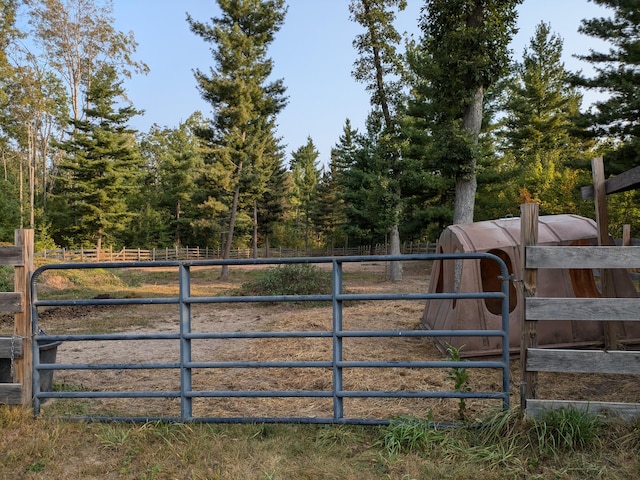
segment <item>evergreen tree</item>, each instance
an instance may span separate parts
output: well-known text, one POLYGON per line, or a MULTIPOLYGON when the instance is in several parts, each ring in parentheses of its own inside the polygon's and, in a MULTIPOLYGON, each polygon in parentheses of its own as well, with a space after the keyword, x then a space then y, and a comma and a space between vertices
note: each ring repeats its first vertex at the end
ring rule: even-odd
POLYGON ((480 153, 478 143, 482 125, 484 98, 487 90, 506 73, 509 61, 508 45, 516 29, 516 6, 523 0, 426 0, 420 24, 423 34, 420 59, 425 62, 413 75, 424 75, 421 97, 424 101, 433 140, 431 151, 432 169, 455 180, 455 200, 453 218, 454 223, 472 223, 477 185, 476 170, 480 153))
POLYGON ((292 203, 296 209, 296 222, 299 222, 300 215, 301 213, 305 228, 304 233, 305 244, 305 248, 309 249, 309 230, 311 222, 311 213, 314 207, 314 203, 316 199, 316 191, 320 177, 318 156, 319 158, 319 153, 316 148, 311 137, 308 137, 307 143, 291 153, 292 157, 290 164, 290 168, 292 173, 294 190, 292 196, 293 198, 292 203))
MULTIPOLYGON (((398 109, 402 96, 402 90, 400 80, 403 70, 402 57, 397 53, 396 48, 400 41, 401 37, 394 27, 395 8, 402 12, 406 6, 406 0, 352 0, 350 6, 351 18, 365 28, 365 33, 358 35, 354 41, 354 46, 361 57, 355 62, 354 78, 359 81, 367 83, 367 88, 371 93, 371 102, 382 117, 384 127, 380 133, 380 137, 376 143, 380 151, 378 155, 387 161, 380 164, 380 174, 389 178, 385 183, 390 190, 388 198, 396 198, 389 206, 393 219, 390 231, 391 255, 400 255, 400 243, 399 226, 402 210, 402 196, 400 181, 403 171, 400 152, 398 109)), ((402 262, 391 262, 391 281, 398 281, 402 280, 402 262)))
MULTIPOLYGON (((524 50, 523 62, 515 65, 515 74, 506 82, 504 110, 505 118, 501 131, 503 156, 495 167, 500 171, 503 180, 492 184, 487 183, 480 198, 495 202, 496 195, 502 198, 503 213, 519 213, 519 204, 525 201, 538 201, 541 205, 541 213, 580 213, 583 203, 580 198, 580 185, 590 182, 589 152, 591 145, 580 138, 578 128, 582 95, 569 83, 569 75, 562 62, 562 39, 552 33, 549 24, 541 23, 537 28, 528 48, 524 50)), ((482 209, 484 214, 490 209, 482 209)))
POLYGON ((198 178, 203 166, 199 137, 194 133, 205 123, 202 115, 197 111, 175 129, 154 126, 142 142, 143 149, 146 153, 147 166, 150 176, 148 181, 149 189, 142 198, 149 198, 149 191, 157 190, 156 208, 160 212, 167 236, 161 244, 175 246, 192 242, 191 224, 197 214, 193 199, 196 194, 198 178))
POLYGON ((256 213, 258 234, 262 236, 267 257, 269 256, 270 240, 274 233, 277 224, 283 219, 285 212, 285 203, 286 193, 288 188, 286 183, 287 173, 285 167, 278 163, 273 165, 274 169, 269 176, 262 195, 260 199, 256 201, 257 210, 256 213))
MULTIPOLYGON (((223 254, 224 258, 229 258, 240 206, 244 200, 240 198, 247 189, 264 152, 265 145, 274 145, 275 141, 275 118, 286 104, 285 89, 282 80, 268 81, 273 69, 273 61, 267 57, 267 50, 284 21, 286 9, 284 0, 216 0, 222 12, 222 17, 212 19, 212 24, 206 24, 187 17, 191 30, 206 41, 214 44, 212 49, 215 66, 208 75, 199 70, 194 73, 203 98, 211 104, 215 116, 209 127, 201 129, 199 133, 209 150, 206 161, 211 171, 206 175, 212 190, 203 204, 209 206, 212 214, 220 213, 224 210, 228 211, 227 232, 223 254), (212 180, 218 180, 218 185, 211 185, 212 180)), ((228 267, 223 265, 221 278, 228 278, 228 267)))
POLYGON ((605 169, 608 174, 616 174, 637 165, 640 154, 640 8, 637 2, 632 0, 593 0, 596 4, 613 9, 612 17, 587 19, 583 20, 579 32, 609 42, 611 46, 607 52, 592 51, 587 55, 577 56, 581 59, 593 64, 596 69, 595 77, 577 76, 575 80, 577 85, 609 94, 606 98, 596 102, 588 118, 595 134, 602 139, 612 142, 612 150, 605 155, 605 169))
POLYGON ((139 112, 131 106, 116 108, 117 101, 124 95, 123 82, 118 83, 115 68, 104 64, 92 80, 86 103, 85 120, 71 120, 70 125, 73 129, 68 140, 59 145, 65 155, 59 166, 52 208, 53 235, 57 243, 64 246, 77 245, 96 245, 99 252, 104 238, 114 239, 127 227, 128 223, 135 214, 129 206, 129 201, 140 186, 138 182, 142 165, 134 131, 127 126, 128 121, 139 112))
POLYGON ((340 155, 338 179, 342 190, 342 197, 345 207, 346 222, 345 231, 350 237, 367 244, 372 248, 378 242, 385 241, 395 220, 393 207, 396 198, 394 190, 389 188, 390 179, 382 167, 389 160, 379 155, 382 150, 377 143, 382 129, 380 115, 370 114, 367 120, 367 135, 361 135, 345 128, 345 132, 336 148, 337 152, 348 152, 347 156, 340 155))
POLYGON ((312 221, 316 230, 321 234, 324 239, 324 244, 331 249, 332 252, 338 241, 343 240, 344 233, 343 231, 346 220, 344 212, 344 203, 341 197, 341 190, 338 178, 339 174, 338 161, 338 155, 335 147, 331 152, 331 159, 328 168, 324 169, 321 173, 316 193, 316 200, 314 203, 314 208, 311 213, 312 221))

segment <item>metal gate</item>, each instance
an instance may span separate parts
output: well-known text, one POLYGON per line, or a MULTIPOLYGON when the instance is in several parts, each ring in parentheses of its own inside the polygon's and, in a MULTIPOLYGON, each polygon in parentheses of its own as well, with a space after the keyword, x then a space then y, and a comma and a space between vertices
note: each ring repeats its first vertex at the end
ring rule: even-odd
POLYGON ((156 415, 130 416, 121 414, 69 416, 74 418, 115 421, 166 421, 226 423, 241 422, 365 424, 386 424, 392 418, 365 418, 345 416, 344 403, 346 399, 424 399, 491 399, 500 401, 503 409, 509 409, 509 282, 511 278, 504 262, 496 256, 484 252, 452 255, 418 254, 413 255, 231 260, 183 261, 76 264, 52 264, 37 268, 32 278, 33 378, 34 412, 39 415, 42 402, 48 399, 130 399, 133 403, 139 399, 172 399, 179 404, 180 414, 172 416, 156 415), (419 261, 436 259, 447 260, 475 260, 488 259, 500 265, 501 292, 362 294, 343 292, 343 265, 355 262, 419 261), (373 301, 424 300, 429 298, 484 299, 502 299, 502 329, 496 330, 364 330, 343 329, 344 302, 373 301), (332 292, 326 295, 240 296, 196 296, 191 293, 192 268, 197 267, 267 265, 282 265, 287 264, 331 264, 332 292), (175 267, 178 273, 179 295, 175 297, 42 300, 38 298, 38 279, 44 272, 54 270, 143 268, 149 269, 175 267), (332 307, 331 329, 316 331, 234 331, 214 332, 192 331, 192 307, 198 304, 220 305, 241 302, 330 302, 332 307), (39 314, 47 307, 109 305, 176 305, 179 312, 179 332, 123 333, 44 334, 40 329, 39 314), (453 360, 422 361, 410 360, 350 360, 343 358, 343 341, 352 338, 434 337, 437 336, 496 336, 502 338, 502 354, 499 359, 466 361, 462 364, 453 360), (430 391, 426 389, 412 390, 353 390, 344 387, 344 369, 355 370, 461 368, 496 369, 501 371, 502 386, 498 391, 430 391), (293 338, 322 338, 331 343, 331 358, 326 360, 254 361, 193 361, 192 342, 199 341, 246 339, 261 339, 268 341, 293 338), (136 362, 43 363, 38 345, 43 342, 73 342, 134 341, 139 339, 179 342, 179 361, 136 362), (331 381, 324 388, 239 390, 233 388, 209 390, 193 390, 193 372, 214 369, 231 369, 238 372, 243 369, 303 369, 307 368, 331 371, 331 381), (179 372, 179 388, 172 390, 82 391, 42 391, 41 376, 68 370, 107 370, 113 374, 136 369, 179 372), (239 398, 274 399, 324 399, 332 404, 331 413, 325 416, 202 416, 194 415, 194 401, 200 399, 230 400, 239 398))

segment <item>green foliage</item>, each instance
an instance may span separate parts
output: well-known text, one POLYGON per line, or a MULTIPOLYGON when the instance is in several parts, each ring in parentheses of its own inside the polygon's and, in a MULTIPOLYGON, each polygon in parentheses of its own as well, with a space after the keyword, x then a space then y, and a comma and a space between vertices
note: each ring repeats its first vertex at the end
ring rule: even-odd
MULTIPOLYGON (((456 367, 449 370, 448 374, 448 378, 454 382, 454 390, 457 392, 464 392, 470 390, 469 384, 469 377, 467 369, 462 367, 456 367)), ((464 347, 463 346, 456 348, 447 343, 446 346, 446 351, 452 360, 461 363, 462 359, 460 352, 464 347)), ((458 408, 459 417, 462 421, 466 419, 466 401, 463 397, 459 399, 458 408)))
POLYGON ((520 204, 527 201, 539 201, 542 214, 572 213, 577 214, 593 214, 592 202, 585 202, 581 199, 580 186, 591 182, 590 158, 593 145, 579 126, 582 120, 579 110, 582 98, 579 92, 569 81, 569 75, 562 62, 563 40, 553 33, 549 25, 541 22, 537 27, 521 62, 516 63, 512 75, 497 88, 497 108, 505 112, 494 132, 501 154, 497 160, 486 164, 479 178, 483 180, 479 188, 478 212, 481 219, 499 218, 509 213, 518 214, 520 204))
POLYGON ((322 270, 313 265, 305 264, 288 264, 268 269, 255 281, 244 283, 240 289, 240 294, 245 295, 265 296, 268 295, 298 295, 327 294, 331 293, 331 288, 332 282, 330 273, 322 270))
POLYGON ((438 445, 443 443, 447 440, 447 436, 445 432, 435 428, 429 420, 425 420, 407 417, 403 417, 391 421, 388 426, 382 428, 382 438, 375 443, 380 447, 387 458, 391 460, 402 454, 424 451, 432 444, 438 445))
POLYGON ((597 439, 602 430, 603 426, 601 418, 594 414, 573 408, 547 410, 538 418, 533 420, 530 431, 533 443, 541 455, 552 455, 556 456, 563 452, 579 449, 583 449, 597 439))
POLYGON ((14 267, 5 265, 0 265, 0 292, 10 292, 14 291, 14 287, 13 283, 14 277, 14 267))
MULTIPOLYGON (((583 19, 579 32, 610 43, 605 52, 592 50, 589 54, 577 57, 594 65, 595 75, 592 79, 580 74, 574 78, 577 85, 609 94, 602 100, 595 103, 595 107, 589 113, 590 124, 595 133, 612 141, 612 145, 625 143, 623 150, 629 150, 634 153, 621 155, 616 151, 612 156, 615 164, 606 169, 609 174, 619 173, 637 165, 637 159, 640 152, 640 117, 638 116, 640 92, 640 57, 637 52, 640 47, 640 22, 637 2, 613 0, 594 0, 596 4, 612 9, 604 18, 583 19), (620 162, 624 158, 632 161, 625 165, 620 162)), ((606 155, 604 161, 610 160, 606 155)))
MULTIPOLYGON (((270 81, 274 62, 267 57, 268 49, 284 21, 287 10, 284 0, 219 0, 218 5, 223 15, 213 19, 211 24, 199 22, 188 15, 187 19, 192 32, 212 44, 214 65, 209 74, 196 69, 195 77, 204 100, 211 104, 214 119, 197 131, 206 149, 205 164, 202 181, 201 207, 227 213, 228 219, 223 227, 227 234, 224 246, 224 257, 228 258, 241 208, 248 219, 257 216, 257 201, 264 192, 270 175, 277 171, 282 161, 282 151, 275 133, 277 114, 286 106, 285 87, 282 79, 270 81)), ((222 277, 226 278, 229 269, 223 267, 222 277)))
POLYGON ((59 146, 65 153, 65 158, 60 164, 56 184, 55 196, 52 200, 52 228, 57 244, 68 246, 74 242, 84 242, 101 245, 103 238, 112 238, 126 228, 127 223, 135 214, 128 204, 132 194, 140 187, 139 183, 141 159, 134 137, 134 131, 126 127, 128 120, 139 113, 132 107, 116 108, 118 98, 125 94, 121 82, 117 82, 115 68, 104 66, 94 77, 88 95, 88 105, 85 111, 87 120, 73 120, 71 138, 59 146))

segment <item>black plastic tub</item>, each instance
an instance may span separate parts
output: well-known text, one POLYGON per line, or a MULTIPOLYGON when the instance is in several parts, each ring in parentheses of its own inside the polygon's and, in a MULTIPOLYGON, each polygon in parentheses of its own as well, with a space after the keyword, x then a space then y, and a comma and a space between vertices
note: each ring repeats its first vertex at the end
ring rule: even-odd
MULTIPOLYGON (((62 342, 50 340, 39 340, 40 364, 50 364, 56 362, 57 348, 62 342)), ((48 392, 52 391, 53 379, 54 370, 44 370, 40 372, 40 390, 44 392, 48 392)), ((13 380, 11 376, 11 359, 4 359, 0 359, 0 383, 12 383, 13 380)))

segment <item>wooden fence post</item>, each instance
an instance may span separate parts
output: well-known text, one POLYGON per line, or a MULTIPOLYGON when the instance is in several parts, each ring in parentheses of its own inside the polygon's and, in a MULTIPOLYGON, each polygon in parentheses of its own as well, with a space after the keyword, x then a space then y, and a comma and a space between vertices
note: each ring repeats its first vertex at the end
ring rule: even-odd
POLYGON ((32 346, 31 323, 31 300, 30 279, 33 272, 34 234, 32 229, 21 229, 15 231, 15 245, 22 249, 23 264, 15 266, 14 290, 22 293, 22 307, 20 312, 15 313, 14 320, 14 334, 22 340, 22 358, 16 358, 14 365, 14 382, 22 384, 22 402, 23 406, 29 406, 32 401, 32 346))
POLYGON ((525 413, 527 399, 535 399, 538 380, 538 372, 526 372, 527 348, 534 348, 538 347, 537 328, 537 321, 527 321, 526 316, 526 298, 536 296, 537 290, 537 269, 527 269, 526 264, 526 247, 536 245, 538 241, 538 225, 539 205, 535 203, 521 204, 521 238, 520 245, 521 275, 524 305, 522 310, 523 314, 521 322, 521 379, 520 392, 521 410, 525 413))
MULTIPOLYGON (((596 216, 598 240, 598 245, 603 246, 614 245, 609 236, 609 226, 606 193, 606 180, 604 171, 603 158, 599 157, 592 159, 592 170, 596 216)), ((605 349, 610 350, 616 350, 618 347, 618 340, 621 335, 622 326, 620 322, 606 322, 604 326, 605 338, 605 349)), ((612 269, 601 269, 601 282, 602 296, 607 298, 616 297, 615 287, 612 269)))

